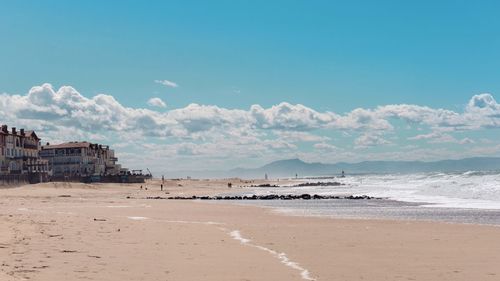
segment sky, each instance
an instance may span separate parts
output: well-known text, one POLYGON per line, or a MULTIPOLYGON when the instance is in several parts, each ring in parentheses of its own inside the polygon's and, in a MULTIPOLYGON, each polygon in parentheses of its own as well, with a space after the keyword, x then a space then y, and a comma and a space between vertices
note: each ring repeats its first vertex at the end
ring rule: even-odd
POLYGON ((236 167, 256 167, 278 159, 299 158, 309 162, 335 163, 341 161, 353 162, 369 160, 423 160, 454 159, 475 156, 500 156, 500 105, 496 101, 500 92, 500 22, 498 1, 368 1, 53 1, 0 1, 0 123, 36 130, 46 143, 84 140, 112 145, 122 163, 132 168, 149 168, 155 172, 183 170, 228 169, 236 167))

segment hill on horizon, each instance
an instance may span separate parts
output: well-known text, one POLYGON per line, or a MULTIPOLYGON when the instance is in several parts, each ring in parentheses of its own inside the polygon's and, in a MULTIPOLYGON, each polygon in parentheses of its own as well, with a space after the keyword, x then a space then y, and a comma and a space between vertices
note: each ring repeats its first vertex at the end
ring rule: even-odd
POLYGON ((237 168, 225 171, 208 170, 202 171, 173 171, 166 174, 170 177, 185 177, 190 176, 196 178, 228 178, 232 177, 249 178, 264 178, 265 174, 272 178, 284 177, 307 176, 333 176, 340 175, 343 170, 348 174, 379 173, 410 173, 433 172, 485 171, 490 170, 500 170, 500 157, 474 157, 456 160, 422 161, 365 161, 354 163, 339 162, 332 164, 318 163, 320 162, 309 163, 297 158, 274 161, 258 168, 237 168))

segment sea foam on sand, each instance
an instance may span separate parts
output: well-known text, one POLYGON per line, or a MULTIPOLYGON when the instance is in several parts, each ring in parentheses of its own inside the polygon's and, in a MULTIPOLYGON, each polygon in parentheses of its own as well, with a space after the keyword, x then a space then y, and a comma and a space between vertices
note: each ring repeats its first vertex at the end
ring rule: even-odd
POLYGON ((132 220, 144 220, 148 219, 147 217, 133 216, 129 216, 131 217, 126 217, 132 220))
POLYGON ((250 239, 242 237, 240 231, 234 230, 229 233, 232 238, 236 240, 241 242, 242 244, 250 246, 265 251, 269 253, 280 260, 283 264, 296 270, 300 271, 302 279, 307 280, 317 280, 310 276, 309 271, 301 266, 297 263, 290 260, 285 253, 279 253, 266 247, 258 245, 252 244, 250 239))

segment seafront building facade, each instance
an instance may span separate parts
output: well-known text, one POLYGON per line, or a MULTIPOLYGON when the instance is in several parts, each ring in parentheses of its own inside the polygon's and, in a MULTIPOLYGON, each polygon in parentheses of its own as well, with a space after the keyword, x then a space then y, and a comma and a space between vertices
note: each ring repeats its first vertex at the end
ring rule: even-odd
POLYGON ((12 180, 36 182, 46 181, 50 175, 48 161, 40 158, 39 153, 41 149, 40 139, 34 131, 26 131, 23 129, 17 130, 14 126, 9 130, 8 125, 1 125, 0 130, 0 174, 2 180, 12 180))
POLYGON ((123 175, 130 174, 127 169, 122 168, 117 162, 118 160, 113 150, 106 145, 91 143, 85 141, 81 142, 70 142, 54 145, 49 144, 42 146, 41 140, 34 131, 26 131, 23 129, 18 130, 14 127, 9 129, 7 125, 1 125, 0 130, 0 185, 5 184, 30 182, 31 183, 42 182, 52 180, 64 180, 79 181, 87 177, 106 177, 113 180, 123 175))
POLYGON ((5 133, 2 126, 0 129, 0 175, 8 172, 8 165, 6 159, 6 137, 7 133, 5 133))
POLYGON ((115 156, 114 151, 105 145, 91 143, 85 142, 70 142, 54 145, 48 144, 43 146, 40 154, 41 158, 47 160, 52 171, 53 179, 73 179, 92 176, 108 176, 117 175, 128 172, 120 166, 117 162, 118 160, 115 156))

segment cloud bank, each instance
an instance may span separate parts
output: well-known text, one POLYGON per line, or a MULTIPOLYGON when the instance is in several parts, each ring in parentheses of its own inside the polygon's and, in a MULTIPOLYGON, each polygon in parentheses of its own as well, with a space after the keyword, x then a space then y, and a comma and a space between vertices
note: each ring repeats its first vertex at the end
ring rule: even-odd
MULTIPOLYGON (((0 119, 2 123, 33 128, 39 131, 44 138, 53 141, 69 140, 77 137, 111 142, 122 148, 125 155, 133 155, 138 147, 155 151, 164 157, 179 156, 205 156, 211 159, 231 159, 235 161, 250 158, 264 159, 289 155, 298 156, 308 152, 297 143, 309 143, 314 153, 329 151, 338 155, 347 155, 347 151, 355 149, 368 149, 373 147, 406 145, 410 142, 441 143, 452 143, 458 145, 475 144, 474 140, 468 137, 456 138, 451 135, 484 130, 494 130, 500 128, 500 106, 491 94, 474 95, 465 105, 462 112, 409 104, 383 105, 370 109, 358 108, 346 113, 320 112, 303 105, 284 102, 267 108, 255 104, 246 109, 230 109, 212 105, 191 104, 185 107, 162 112, 143 108, 125 107, 112 96, 103 94, 87 98, 69 85, 56 89, 50 83, 31 88, 25 95, 0 94, 0 119), (400 138, 400 123, 406 124, 413 136, 400 138), (428 133, 416 133, 423 129, 428 133), (115 141, 127 138, 127 142, 115 141)), ((167 105, 158 97, 147 101, 150 106, 163 108, 167 105)))

